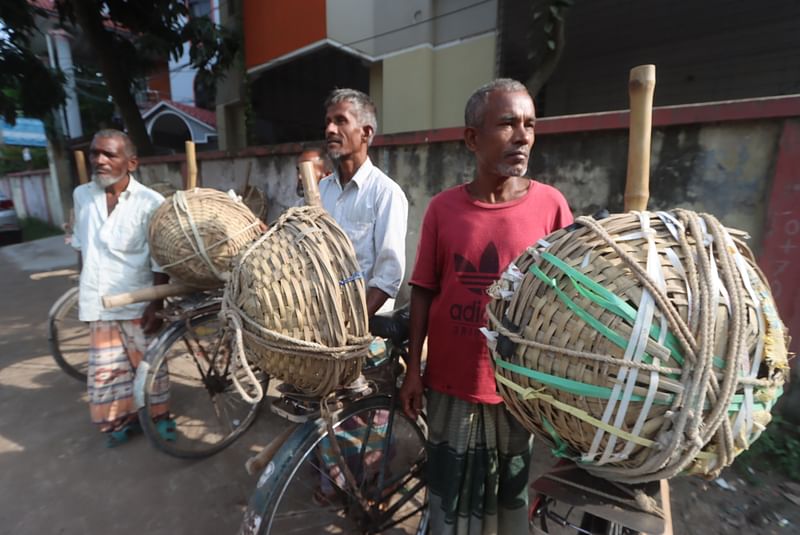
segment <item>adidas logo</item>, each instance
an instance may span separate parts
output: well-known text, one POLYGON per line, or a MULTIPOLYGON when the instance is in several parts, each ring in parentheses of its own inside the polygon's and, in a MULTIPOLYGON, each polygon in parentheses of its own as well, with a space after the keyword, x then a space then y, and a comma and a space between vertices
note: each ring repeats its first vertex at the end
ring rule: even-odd
POLYGON ((498 278, 500 269, 498 253, 495 244, 490 241, 481 255, 479 263, 477 268, 468 260, 461 255, 456 253, 454 256, 454 266, 457 279, 473 293, 483 295, 488 287, 498 278))

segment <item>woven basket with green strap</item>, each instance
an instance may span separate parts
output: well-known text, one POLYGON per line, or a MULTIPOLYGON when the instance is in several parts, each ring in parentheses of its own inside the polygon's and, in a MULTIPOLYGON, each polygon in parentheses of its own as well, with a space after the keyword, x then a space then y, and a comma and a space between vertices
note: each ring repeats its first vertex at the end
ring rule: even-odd
POLYGON ((595 474, 613 480, 635 483, 668 478, 684 472, 715 476, 759 436, 771 418, 770 413, 788 376, 787 333, 776 311, 770 289, 739 232, 723 228, 712 216, 677 209, 672 212, 619 214, 603 220, 578 218, 578 229, 556 232, 525 251, 490 289, 488 338, 499 390, 510 410, 526 427, 554 443, 556 455, 573 458, 595 474))

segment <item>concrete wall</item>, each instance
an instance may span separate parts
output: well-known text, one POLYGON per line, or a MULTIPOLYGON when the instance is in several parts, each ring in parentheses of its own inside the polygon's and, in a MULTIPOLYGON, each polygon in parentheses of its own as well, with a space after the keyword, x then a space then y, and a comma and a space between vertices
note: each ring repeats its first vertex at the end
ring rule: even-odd
POLYGON ((48 169, 9 174, 0 179, 0 191, 12 198, 18 217, 23 218, 33 217, 57 226, 62 224, 61 213, 61 207, 56 205, 59 193, 53 190, 53 186, 48 169))
POLYGON ((423 44, 438 45, 493 31, 496 26, 497 4, 495 0, 479 3, 469 0, 326 0, 327 38, 357 50, 373 58, 380 58, 386 55, 406 50, 423 44))
MULTIPOLYGON (((767 217, 767 208, 779 144, 786 119, 780 115, 795 113, 800 117, 800 97, 795 97, 788 109, 749 108, 743 104, 656 110, 651 163, 651 209, 685 208, 713 213, 726 224, 750 232, 751 246, 756 253, 761 250, 767 217), (746 111, 738 116, 729 115, 733 110, 746 111)), ((626 113, 544 119, 537 122, 537 137, 528 174, 561 189, 576 214, 591 214, 603 207, 617 213, 622 210, 627 150, 626 113)), ((408 268, 413 264, 422 216, 431 197, 444 189, 469 180, 474 172, 473 159, 460 140, 460 128, 378 137, 371 151, 372 160, 400 184, 409 199, 408 268)), ((298 145, 252 148, 238 157, 217 153, 203 155, 200 164, 200 184, 221 189, 242 188, 250 165, 250 183, 263 188, 270 202, 268 220, 274 220, 285 208, 296 204, 294 156, 300 150, 298 145)), ((145 183, 167 180, 180 186, 182 167, 180 158, 143 160, 140 175, 145 183)), ((780 101, 766 101, 771 107, 782 105, 780 101)))
POLYGON ((380 106, 381 119, 378 130, 382 133, 392 133, 451 127, 463 124, 463 105, 474 90, 494 77, 495 37, 493 33, 438 47, 423 46, 385 58, 380 64, 380 69, 373 65, 370 78, 370 93, 380 106))
POLYGON ((492 33, 464 41, 456 45, 439 47, 435 51, 434 88, 434 105, 433 128, 443 128, 463 125, 464 105, 474 90, 494 78, 496 36, 492 33))
MULTIPOLYGON (((405 53, 383 60, 382 100, 383 104, 383 133, 399 132, 434 128, 433 121, 433 101, 434 51, 428 47, 421 47, 405 53)), ((374 93, 371 86, 370 92, 374 93)))

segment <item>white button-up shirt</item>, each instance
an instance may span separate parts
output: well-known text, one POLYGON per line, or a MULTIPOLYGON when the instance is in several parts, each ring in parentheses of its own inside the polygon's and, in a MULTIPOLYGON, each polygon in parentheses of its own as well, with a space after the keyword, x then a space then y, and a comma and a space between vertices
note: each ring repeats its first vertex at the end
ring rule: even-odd
POLYGON ((82 253, 82 266, 80 281, 79 316, 81 321, 115 320, 127 320, 141 318, 148 303, 137 303, 111 309, 104 309, 101 300, 103 296, 133 291, 153 285, 153 271, 161 271, 151 259, 147 236, 151 216, 164 200, 163 196, 139 183, 131 175, 128 187, 121 194, 113 211, 108 215, 105 191, 93 182, 78 186, 73 193, 75 220, 71 245, 82 253))
MULTIPOLYGON (((358 262, 366 281, 366 286, 378 288, 393 298, 397 295, 404 276, 408 204, 406 197, 399 185, 371 163, 368 157, 343 189, 337 173, 324 178, 319 185, 322 204, 353 242, 358 262)), ((390 308, 393 302, 387 302, 381 310, 390 308)))

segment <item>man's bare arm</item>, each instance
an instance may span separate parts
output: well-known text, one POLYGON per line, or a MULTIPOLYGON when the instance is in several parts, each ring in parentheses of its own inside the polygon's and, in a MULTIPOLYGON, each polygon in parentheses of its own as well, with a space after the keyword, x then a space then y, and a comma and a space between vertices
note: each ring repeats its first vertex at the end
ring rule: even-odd
POLYGON ((367 289, 366 300, 368 315, 369 319, 377 312, 390 297, 386 292, 375 287, 371 287, 367 289))
POLYGON ((416 286, 412 286, 410 305, 409 359, 407 363, 406 376, 400 391, 400 399, 405 414, 411 418, 416 418, 422 410, 422 402, 423 388, 421 374, 421 364, 422 350, 427 333, 428 319, 431 304, 436 294, 431 290, 416 286))

